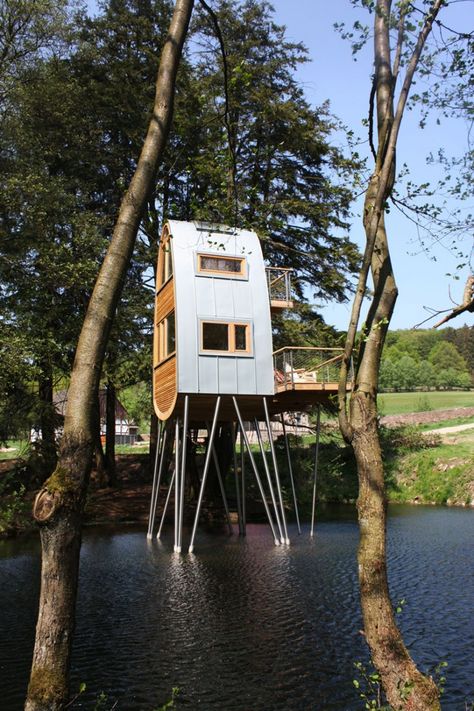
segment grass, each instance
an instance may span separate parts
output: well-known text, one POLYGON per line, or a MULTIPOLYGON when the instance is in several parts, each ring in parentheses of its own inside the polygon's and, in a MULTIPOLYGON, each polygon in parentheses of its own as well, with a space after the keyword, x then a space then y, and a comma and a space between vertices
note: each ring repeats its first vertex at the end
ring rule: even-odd
POLYGON ((423 392, 383 393, 378 396, 378 402, 379 410, 381 415, 392 415, 417 412, 428 410, 447 409, 459 407, 474 407, 474 391, 430 391, 423 392))
POLYGON ((134 445, 115 445, 115 451, 117 455, 124 454, 145 454, 149 453, 149 442, 144 442, 134 445))
POLYGON ((3 461, 15 459, 21 456, 26 456, 28 452, 29 442, 25 440, 8 440, 5 444, 1 444, 2 448, 9 450, 7 451, 0 451, 0 461, 3 461))
POLYGON ((450 503, 467 504, 474 500, 474 457, 471 445, 458 443, 454 446, 443 444, 436 447, 418 452, 412 452, 396 459, 391 468, 388 490, 389 500, 393 502, 417 501, 421 503, 430 503, 443 504, 450 503))

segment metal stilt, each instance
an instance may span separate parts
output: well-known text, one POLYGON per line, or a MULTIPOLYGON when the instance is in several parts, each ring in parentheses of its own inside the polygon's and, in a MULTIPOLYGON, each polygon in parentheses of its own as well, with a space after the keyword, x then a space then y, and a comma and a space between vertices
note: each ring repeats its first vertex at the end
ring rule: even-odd
POLYGON ((294 480, 291 459, 289 446, 284 419, 284 416, 282 412, 281 417, 282 427, 284 438, 286 450, 288 465, 289 474, 291 483, 292 491, 295 513, 297 524, 298 534, 301 535, 301 530, 298 507, 294 480))
POLYGON ((180 471, 179 467, 180 459, 180 451, 179 444, 180 434, 179 419, 177 417, 175 427, 175 517, 174 540, 174 551, 179 553, 178 546, 179 516, 179 489, 180 471))
POLYGON ((266 422, 270 445, 274 470, 277 489, 281 511, 283 530, 285 538, 284 542, 288 545, 290 542, 288 534, 287 526, 281 487, 278 467, 275 448, 274 447, 273 436, 266 398, 264 396, 263 400, 266 422))
MULTIPOLYGON (((153 528, 156 515, 157 506, 163 470, 164 461, 167 437, 168 429, 164 422, 161 429, 162 438, 161 436, 160 455, 156 486, 156 490, 149 526, 147 537, 151 539, 153 534, 153 528)), ((156 462, 155 464, 155 471, 156 469, 156 462)))
POLYGON ((278 539, 276 530, 275 530, 268 505, 266 500, 265 495, 258 471, 250 446, 247 435, 246 435, 242 419, 235 396, 232 397, 234 406, 238 419, 242 434, 258 485, 264 506, 274 538, 275 545, 279 545, 280 543, 278 539))
POLYGON ((232 429, 233 453, 233 464, 235 481, 236 491, 236 496, 238 517, 239 535, 243 535, 242 512, 239 481, 238 474, 237 454, 236 450, 237 442, 237 433, 238 429, 236 424, 233 422, 232 429))
POLYGON ((241 478, 242 506, 242 519, 243 535, 246 536, 246 499, 245 476, 245 453, 244 442, 242 433, 240 433, 241 460, 241 478))
POLYGON ((217 455, 214 444, 213 443, 212 449, 213 458, 215 466, 222 497, 224 505, 229 532, 232 535, 233 532, 232 527, 226 494, 217 455))
POLYGON ((211 431, 209 435, 209 439, 200 489, 195 516, 189 548, 189 553, 192 553, 194 548, 194 542, 202 503, 203 495, 213 448, 213 444, 217 422, 221 399, 218 395, 216 403, 211 431))
POLYGON ((263 462, 272 501, 281 543, 285 543, 285 539, 284 537, 277 505, 272 483, 271 476, 267 461, 262 438, 257 418, 255 418, 255 427, 258 444, 259 444, 263 462))
POLYGON ((178 533, 178 552, 181 552, 182 546, 182 536, 184 512, 185 479, 186 463, 187 431, 188 427, 189 397, 187 394, 184 401, 184 409, 183 428, 181 454, 181 473, 179 489, 180 496, 179 499, 179 510, 178 533))
POLYGON ((161 533, 167 510, 171 494, 172 489, 174 484, 174 480, 176 475, 176 471, 173 472, 168 488, 167 496, 165 502, 163 509, 162 518, 157 533, 157 537, 156 535, 157 540, 161 538, 161 533))
POLYGON ((310 537, 314 536, 315 511, 316 503, 316 492, 317 484, 318 464, 319 452, 320 430, 320 405, 318 405, 317 408, 316 441, 315 444, 315 451, 314 474, 313 492, 312 505, 312 517, 311 522, 310 537))
POLYGON ((152 535, 156 510, 156 504, 158 496, 157 484, 158 478, 158 465, 160 452, 160 448, 162 443, 163 426, 160 420, 158 424, 159 429, 155 457, 153 478, 148 525, 147 538, 149 541, 152 537, 152 535))

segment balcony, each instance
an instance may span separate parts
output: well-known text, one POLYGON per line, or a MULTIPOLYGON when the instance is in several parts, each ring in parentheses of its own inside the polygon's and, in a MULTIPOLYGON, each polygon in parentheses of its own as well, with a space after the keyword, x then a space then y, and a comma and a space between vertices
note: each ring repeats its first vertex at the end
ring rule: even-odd
MULTIPOLYGON (((336 394, 338 387, 339 375, 343 354, 343 348, 291 347, 285 347, 273 353, 274 361, 275 393, 279 394, 288 391, 323 391, 336 394)), ((352 362, 348 380, 352 381, 352 362)))
POLYGON ((293 308, 293 301, 291 295, 291 268, 285 268, 267 267, 266 272, 271 311, 274 312, 293 308))

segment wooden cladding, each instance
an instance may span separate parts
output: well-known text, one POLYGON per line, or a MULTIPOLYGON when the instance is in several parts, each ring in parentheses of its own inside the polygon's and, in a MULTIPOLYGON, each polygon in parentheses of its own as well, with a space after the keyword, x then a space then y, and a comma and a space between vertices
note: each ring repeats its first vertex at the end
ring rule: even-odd
POLYGON ((155 326, 163 320, 170 312, 174 310, 174 287, 173 280, 170 280, 160 291, 157 296, 155 316, 155 326))
POLYGON ((175 406, 177 395, 177 379, 176 356, 173 356, 154 369, 154 397, 155 409, 159 418, 163 420, 168 418, 171 414, 175 406))
POLYGON ((176 337, 174 284, 172 255, 170 242, 171 236, 168 226, 165 225, 160 243, 157 272, 157 290, 155 306, 154 335, 154 365, 153 386, 155 411, 160 419, 167 419, 171 414, 175 406, 177 395, 176 337))

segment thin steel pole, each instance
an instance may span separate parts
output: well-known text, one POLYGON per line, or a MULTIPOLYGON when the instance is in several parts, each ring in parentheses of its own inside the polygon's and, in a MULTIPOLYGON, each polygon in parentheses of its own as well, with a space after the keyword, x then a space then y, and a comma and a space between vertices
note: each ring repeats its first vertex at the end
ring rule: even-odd
POLYGON ((301 535, 301 530, 298 507, 294 480, 291 459, 289 445, 283 413, 281 415, 282 426, 286 450, 288 465, 293 497, 294 506, 297 523, 298 534, 301 535))
POLYGON ((237 444, 237 433, 238 429, 236 424, 234 422, 232 425, 233 457, 233 464, 235 481, 236 491, 236 496, 238 517, 239 535, 243 535, 242 518, 242 509, 241 502, 239 481, 238 474, 238 469, 236 448, 237 444))
POLYGON ((175 481, 175 519, 174 542, 174 551, 178 553, 178 541, 179 519, 179 482, 180 476, 179 465, 180 461, 179 440, 180 435, 179 420, 177 417, 175 427, 175 474, 176 472, 175 481))
POLYGON ((221 398, 222 397, 218 396, 216 402, 211 431, 209 435, 209 438, 204 467, 201 484, 192 532, 188 553, 192 553, 194 549, 194 542, 201 508, 205 485, 206 481, 212 452, 215 433, 217 426, 218 415, 220 406, 221 398))
POLYGON ((157 506, 163 470, 165 452, 168 429, 165 422, 163 423, 161 432, 162 436, 161 439, 160 454, 160 458, 158 472, 156 487, 156 492, 153 507, 151 518, 151 524, 149 524, 149 531, 147 537, 151 539, 153 534, 153 528, 156 515, 157 506))
POLYGON ((310 537, 314 536, 315 511, 316 503, 316 494, 317 482, 318 466, 319 452, 320 430, 320 406, 318 403, 317 410, 316 439, 315 446, 314 478, 313 488, 312 509, 312 517, 311 522, 310 537))
POLYGON ((270 444, 271 451, 278 494, 281 511, 283 530, 285 538, 284 542, 288 545, 290 542, 288 534, 287 526, 281 487, 278 467, 275 449, 273 439, 273 434, 271 426, 266 398, 264 397, 263 399, 266 422, 270 444))
POLYGON ((243 535, 246 536, 246 496, 245 473, 245 452, 243 436, 241 432, 240 433, 241 460, 241 473, 242 495, 242 517, 243 535))
POLYGON ((155 455, 154 468, 152 488, 150 504, 149 518, 147 535, 147 539, 151 539, 152 535, 156 510, 156 503, 158 495, 157 492, 158 466, 161 442, 162 442, 163 427, 161 421, 157 422, 159 427, 156 450, 155 455))
POLYGON ((274 538, 275 545, 280 545, 275 528, 274 527, 269 508, 266 500, 265 495, 258 471, 250 446, 247 435, 245 431, 242 419, 235 396, 233 396, 233 403, 238 418, 241 431, 249 456, 252 466, 262 498, 263 503, 274 538))
POLYGON ((167 510, 176 474, 176 471, 173 472, 168 488, 167 496, 165 502, 163 510, 162 517, 159 528, 157 532, 157 537, 156 535, 157 540, 161 538, 161 533, 167 510))
POLYGON ((186 394, 184 402, 183 435, 182 433, 181 462, 181 477, 179 489, 180 494, 179 507, 179 518, 178 541, 178 552, 181 552, 182 546, 182 535, 184 512, 185 477, 186 463, 187 432, 188 426, 189 402, 189 396, 186 394))
POLYGON ((213 459, 215 466, 222 497, 224 505, 229 532, 232 535, 233 532, 232 527, 226 494, 217 455, 214 444, 213 443, 212 448, 213 459))
POLYGON ((282 528, 276 500, 274 493, 270 472, 264 449, 263 442, 257 418, 255 418, 255 427, 258 444, 259 444, 263 462, 272 501, 281 543, 285 543, 285 540, 282 528))

